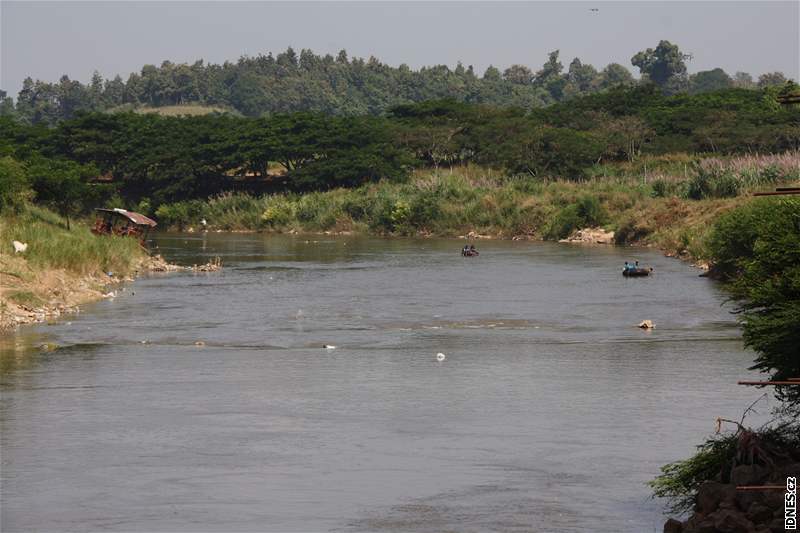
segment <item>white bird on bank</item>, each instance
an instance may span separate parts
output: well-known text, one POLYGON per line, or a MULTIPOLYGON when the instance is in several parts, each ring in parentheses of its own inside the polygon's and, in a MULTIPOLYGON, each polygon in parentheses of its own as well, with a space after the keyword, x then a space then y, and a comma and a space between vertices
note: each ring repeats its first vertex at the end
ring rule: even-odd
POLYGON ((28 244, 27 243, 23 243, 19 241, 14 240, 12 243, 15 250, 15 253, 21 253, 25 252, 28 246, 28 244))
POLYGON ((445 361, 446 357, 444 353, 439 352, 438 354, 437 352, 436 358, 438 362, 442 362, 445 361))

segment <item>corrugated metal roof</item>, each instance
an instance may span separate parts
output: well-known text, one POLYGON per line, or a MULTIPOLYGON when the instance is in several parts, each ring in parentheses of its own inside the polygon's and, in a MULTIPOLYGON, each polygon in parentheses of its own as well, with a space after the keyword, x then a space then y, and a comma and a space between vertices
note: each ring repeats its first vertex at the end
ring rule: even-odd
POLYGON ((96 211, 115 213, 120 215, 126 218, 135 224, 140 225, 145 225, 150 227, 154 227, 158 224, 151 219, 139 213, 133 212, 118 208, 111 209, 101 208, 97 208, 96 211))

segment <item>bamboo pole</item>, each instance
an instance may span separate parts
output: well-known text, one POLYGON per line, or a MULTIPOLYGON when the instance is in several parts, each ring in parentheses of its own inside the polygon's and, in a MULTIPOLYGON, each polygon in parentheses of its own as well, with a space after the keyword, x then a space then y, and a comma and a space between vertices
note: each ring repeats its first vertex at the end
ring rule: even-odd
POLYGON ((738 491, 758 491, 765 490, 763 491, 772 490, 779 490, 783 491, 787 489, 785 485, 764 485, 762 486, 737 486, 736 489, 738 491))
POLYGON ((751 385, 755 386, 764 385, 771 385, 784 386, 789 385, 800 386, 800 381, 796 380, 788 380, 786 381, 738 381, 737 384, 740 385, 751 385))

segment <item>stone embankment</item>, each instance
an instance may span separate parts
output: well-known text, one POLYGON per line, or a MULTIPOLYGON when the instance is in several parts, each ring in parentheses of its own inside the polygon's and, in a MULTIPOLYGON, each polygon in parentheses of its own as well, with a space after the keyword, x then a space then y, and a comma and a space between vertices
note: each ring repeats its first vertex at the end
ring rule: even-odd
POLYGON ((800 462, 795 462, 796 458, 788 457, 781 461, 777 461, 770 465, 748 464, 738 465, 730 471, 729 482, 708 481, 699 487, 693 511, 685 522, 670 518, 664 525, 663 533, 776 533, 785 531, 784 512, 785 514, 784 497, 786 492, 778 487, 786 487, 787 477, 800 478, 800 462), (743 486, 752 487, 772 486, 777 488, 770 490, 736 490, 743 486))

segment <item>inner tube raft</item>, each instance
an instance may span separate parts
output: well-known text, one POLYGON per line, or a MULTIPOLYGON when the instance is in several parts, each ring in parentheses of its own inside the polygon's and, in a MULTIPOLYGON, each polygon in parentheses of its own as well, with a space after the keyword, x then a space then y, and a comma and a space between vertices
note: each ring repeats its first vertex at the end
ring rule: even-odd
POLYGON ((627 269, 622 271, 623 276, 628 277, 642 277, 649 276, 653 272, 653 268, 635 268, 633 269, 627 269))

